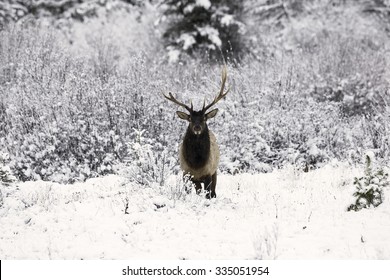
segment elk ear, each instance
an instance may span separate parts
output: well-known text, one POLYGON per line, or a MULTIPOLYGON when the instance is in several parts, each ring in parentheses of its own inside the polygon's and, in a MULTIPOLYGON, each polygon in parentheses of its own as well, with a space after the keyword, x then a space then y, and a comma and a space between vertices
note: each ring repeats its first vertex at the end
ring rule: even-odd
POLYGON ((190 115, 189 115, 185 113, 180 111, 176 111, 177 114, 180 119, 181 117, 181 119, 189 121, 190 119, 190 115))
POLYGON ((205 115, 207 120, 212 118, 215 117, 218 111, 217 107, 216 109, 213 110, 209 112, 205 115))

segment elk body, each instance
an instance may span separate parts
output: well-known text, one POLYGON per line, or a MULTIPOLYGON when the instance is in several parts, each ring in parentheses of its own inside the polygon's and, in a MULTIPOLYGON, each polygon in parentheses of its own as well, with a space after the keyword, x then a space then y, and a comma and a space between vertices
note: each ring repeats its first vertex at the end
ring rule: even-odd
POLYGON ((208 112, 206 112, 220 100, 225 97, 229 90, 224 91, 227 74, 226 67, 224 67, 222 73, 222 82, 220 92, 209 105, 203 104, 203 108, 199 111, 193 110, 193 105, 190 107, 180 102, 169 92, 169 96, 163 95, 169 100, 187 110, 189 114, 179 111, 176 112, 179 118, 189 122, 183 141, 180 147, 179 155, 180 165, 185 175, 189 174, 198 194, 201 192, 202 188, 201 184, 203 183, 207 199, 216 197, 217 170, 219 162, 220 152, 214 134, 209 130, 206 121, 216 116, 218 109, 214 109, 208 112))

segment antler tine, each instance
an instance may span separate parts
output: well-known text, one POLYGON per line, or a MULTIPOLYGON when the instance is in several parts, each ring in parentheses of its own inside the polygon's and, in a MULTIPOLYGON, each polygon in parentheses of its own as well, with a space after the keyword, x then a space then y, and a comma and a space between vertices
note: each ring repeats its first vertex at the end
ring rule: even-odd
POLYGON ((191 104, 191 108, 186 105, 183 103, 179 101, 173 96, 171 92, 168 92, 169 96, 167 96, 164 94, 163 94, 165 98, 174 103, 182 107, 183 107, 190 112, 194 111, 193 110, 192 101, 191 104))
POLYGON ((210 104, 205 107, 205 102, 204 102, 202 111, 203 109, 204 113, 206 111, 214 105, 220 100, 226 96, 230 89, 229 87, 226 91, 225 93, 224 90, 227 77, 227 69, 225 64, 222 70, 222 75, 221 88, 219 93, 210 104))

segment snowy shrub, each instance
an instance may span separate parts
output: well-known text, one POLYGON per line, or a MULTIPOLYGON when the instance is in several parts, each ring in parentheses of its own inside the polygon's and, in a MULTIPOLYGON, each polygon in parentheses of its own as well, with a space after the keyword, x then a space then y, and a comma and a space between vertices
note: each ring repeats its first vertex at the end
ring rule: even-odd
POLYGON ((318 167, 329 159, 326 150, 328 145, 336 140, 329 135, 328 132, 332 125, 331 121, 337 118, 337 112, 329 108, 324 111, 313 102, 301 101, 301 105, 294 102, 295 107, 287 109, 276 108, 267 112, 262 108, 249 110, 251 113, 238 117, 236 116, 234 121, 226 112, 224 117, 231 129, 229 133, 220 137, 225 145, 233 152, 231 162, 239 161, 239 169, 246 170, 271 171, 273 167, 281 167, 287 163, 293 163, 299 165, 308 165, 311 167, 318 167), (322 121, 325 115, 328 115, 330 122, 325 124, 322 121), (265 113, 259 118, 255 115, 261 110, 265 113), (311 108, 313 113, 306 113, 303 108, 311 108))
MULTIPOLYGON (((20 26, 3 32, 4 38, 0 47, 0 60, 4 66, 0 74, 2 117, 0 124, 0 137, 6 148, 12 155, 11 167, 15 170, 15 174, 22 180, 37 179, 70 182, 113 172, 112 167, 115 160, 121 160, 124 154, 125 138, 131 133, 131 127, 145 115, 145 106, 141 89, 149 78, 147 71, 142 72, 141 81, 136 78, 129 79, 126 75, 119 77, 117 71, 111 71, 111 65, 115 65, 114 56, 108 56, 104 45, 97 49, 97 58, 93 51, 90 58, 73 58, 58 46, 58 40, 54 37, 53 32, 20 26)), ((144 62, 141 57, 132 60, 129 75, 136 75, 145 68, 140 65, 144 62)), ((155 124, 144 119, 148 126, 155 124)))
POLYGON ((218 118, 222 119, 223 128, 217 125, 218 138, 223 154, 221 165, 222 170, 234 173, 238 171, 246 171, 250 170, 267 172, 276 167, 281 167, 288 163, 294 164, 310 169, 320 167, 331 158, 346 158, 349 151, 357 144, 353 142, 354 135, 350 136, 352 125, 340 120, 340 107, 330 102, 325 102, 321 104, 310 98, 305 97, 296 88, 298 81, 289 76, 285 77, 283 73, 276 77, 263 75, 262 72, 279 66, 273 64, 267 65, 250 63, 230 72, 230 78, 233 85, 232 94, 226 98, 225 105, 218 118))
POLYGON ((134 140, 127 144, 127 155, 124 159, 125 165, 120 167, 122 173, 132 181, 145 186, 149 186, 156 182, 161 186, 163 186, 167 177, 172 173, 173 166, 177 161, 164 150, 162 145, 158 143, 153 139, 144 137, 145 130, 142 130, 133 128, 134 133, 132 137, 134 140))
POLYGON ((244 42, 242 36, 244 29, 244 25, 240 18, 243 11, 243 5, 240 1, 222 0, 192 0, 188 1, 178 0, 167 0, 163 1, 165 8, 164 13, 168 18, 169 23, 164 35, 168 45, 169 55, 173 61, 180 52, 192 54, 196 53, 207 57, 207 53, 214 57, 218 57, 222 54, 225 58, 229 56, 238 58, 244 51, 244 42))
POLYGON ((8 29, 2 33, 4 39, 1 46, 0 60, 4 66, 0 75, 1 92, 4 108, 4 119, 2 123, 0 135, 3 139, 7 151, 12 154, 11 166, 17 177, 23 180, 38 179, 69 182, 112 172, 112 165, 114 160, 120 157, 122 145, 114 126, 115 118, 110 111, 112 104, 108 104, 107 86, 96 77, 88 75, 90 70, 87 65, 83 65, 78 59, 74 59, 60 47, 58 39, 53 30, 42 30, 38 27, 28 27, 21 25, 8 29))
POLYGON ((176 178, 176 180, 174 184, 169 184, 165 190, 163 192, 168 198, 168 199, 173 201, 175 207, 176 202, 185 200, 190 194, 193 189, 194 189, 194 185, 190 179, 190 175, 188 174, 185 175, 181 172, 176 178))
POLYGON ((293 54, 295 65, 294 74, 298 76, 302 94, 308 94, 319 102, 331 101, 342 108, 342 116, 347 117, 358 115, 370 116, 383 108, 384 104, 389 102, 387 70, 387 64, 386 53, 388 20, 382 17, 386 24, 375 15, 387 11, 384 1, 333 1, 331 6, 328 1, 299 1, 295 0, 285 1, 281 0, 265 1, 249 0, 245 1, 249 19, 247 25, 248 33, 259 46, 253 45, 254 52, 264 52, 269 56, 293 54))
POLYGON ((390 107, 386 106, 382 111, 376 114, 371 117, 363 118, 361 121, 361 129, 363 132, 363 137, 371 144, 372 148, 376 153, 379 158, 386 159, 390 159, 390 107))
POLYGON ((17 21, 27 16, 38 18, 50 17, 57 20, 56 25, 60 25, 62 20, 72 20, 85 21, 92 17, 96 17, 102 10, 108 12, 117 9, 123 9, 130 5, 142 6, 142 0, 82 0, 78 1, 72 0, 63 0, 59 1, 47 0, 3 0, 0 4, 0 29, 7 23, 17 21))
POLYGON ((72 182, 75 180, 83 180, 90 177, 95 177, 98 175, 112 173, 113 171, 112 167, 121 152, 122 143, 118 139, 116 134, 112 131, 107 134, 103 134, 99 135, 98 131, 89 131, 87 125, 82 120, 73 125, 63 126, 57 124, 53 124, 53 130, 44 132, 38 132, 31 134, 26 134, 21 138, 14 138, 12 144, 8 144, 8 149, 12 150, 14 155, 12 162, 12 166, 17 177, 23 180, 39 179, 63 182, 72 182))
POLYGON ((10 169, 6 164, 9 160, 9 158, 8 154, 2 153, 0 153, 0 206, 1 208, 3 204, 3 200, 2 187, 5 186, 9 185, 16 181, 16 179, 13 175, 11 170, 10 169))
POLYGON ((9 162, 9 155, 4 153, 0 153, 0 185, 8 185, 16 181, 16 179, 13 175, 11 170, 10 169, 10 168, 5 164, 9 162))
POLYGON ((16 179, 12 174, 11 170, 10 169, 7 165, 4 164, 9 161, 9 157, 8 154, 6 154, 0 153, 0 207, 2 207, 3 203, 3 198, 2 187, 8 185, 9 185, 15 181, 16 181, 16 179))
POLYGON ((387 65, 381 52, 382 46, 367 39, 358 39, 336 34, 329 34, 325 36, 320 36, 311 42, 307 42, 307 46, 302 49, 307 52, 321 59, 313 59, 311 63, 311 75, 308 75, 312 89, 310 94, 319 102, 328 101, 339 103, 341 107, 343 115, 347 116, 360 115, 370 115, 376 113, 376 111, 383 109, 384 99, 388 101, 386 98, 388 85, 386 74, 387 65))
POLYGON ((372 163, 374 159, 374 154, 371 152, 367 152, 365 156, 366 163, 365 170, 365 175, 362 177, 355 177, 354 182, 356 189, 355 193, 353 194, 356 198, 356 202, 348 207, 348 211, 355 210, 353 211, 358 211, 364 208, 376 207, 380 205, 383 201, 383 188, 389 186, 388 175, 389 175, 383 168, 379 168, 373 169, 372 163))

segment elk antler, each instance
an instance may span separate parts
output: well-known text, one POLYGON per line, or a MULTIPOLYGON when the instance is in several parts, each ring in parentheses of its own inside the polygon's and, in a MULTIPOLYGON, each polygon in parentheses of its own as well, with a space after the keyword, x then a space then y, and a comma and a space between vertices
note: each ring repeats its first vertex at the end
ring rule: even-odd
POLYGON ((222 77, 221 88, 219 93, 209 105, 205 106, 205 102, 204 102, 202 111, 205 112, 214 105, 220 100, 226 96, 230 89, 229 87, 225 93, 224 94, 225 81, 226 83, 227 76, 227 72, 226 65, 225 65, 222 70, 222 77))
POLYGON ((177 100, 172 94, 173 93, 169 92, 169 96, 167 96, 164 94, 163 94, 165 98, 174 103, 182 107, 183 107, 190 112, 194 111, 193 110, 193 105, 191 101, 191 108, 177 100))

